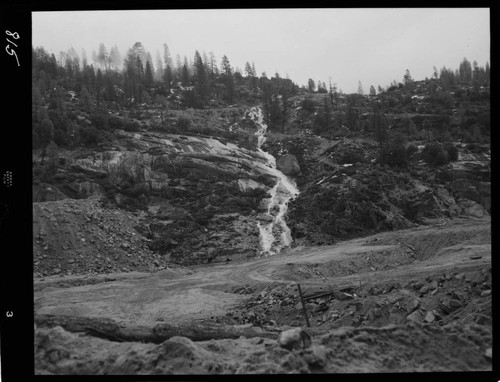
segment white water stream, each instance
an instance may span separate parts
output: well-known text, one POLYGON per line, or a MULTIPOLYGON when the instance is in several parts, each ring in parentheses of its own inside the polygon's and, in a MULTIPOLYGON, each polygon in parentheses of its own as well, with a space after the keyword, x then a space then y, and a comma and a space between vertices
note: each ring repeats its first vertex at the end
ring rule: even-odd
POLYGON ((267 256, 279 253, 283 248, 287 247, 291 244, 292 240, 291 232, 285 221, 285 216, 288 202, 300 193, 294 181, 276 168, 276 161, 274 157, 268 153, 264 152, 261 148, 266 139, 265 134, 268 126, 264 123, 262 111, 259 107, 253 107, 246 112, 246 118, 252 119, 258 125, 258 130, 255 134, 258 140, 257 145, 257 150, 267 159, 266 168, 266 172, 277 178, 277 183, 270 191, 270 197, 262 201, 267 204, 266 222, 257 222, 260 234, 261 255, 267 256))

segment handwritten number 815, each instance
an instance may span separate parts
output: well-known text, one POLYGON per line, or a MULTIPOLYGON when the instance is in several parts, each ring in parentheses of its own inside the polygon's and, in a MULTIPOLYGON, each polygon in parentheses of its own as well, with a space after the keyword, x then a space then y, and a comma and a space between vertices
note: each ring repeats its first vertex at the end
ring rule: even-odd
MULTIPOLYGON (((17 63, 18 66, 20 66, 18 57, 16 52, 10 46, 11 43, 13 45, 17 48, 18 47, 17 44, 16 44, 7 38, 6 40, 10 43, 9 45, 8 43, 5 49, 8 55, 15 56, 17 63)), ((18 40, 20 37, 18 33, 17 32, 11 33, 10 31, 6 30, 5 32, 7 36, 9 36, 16 40, 18 40)))

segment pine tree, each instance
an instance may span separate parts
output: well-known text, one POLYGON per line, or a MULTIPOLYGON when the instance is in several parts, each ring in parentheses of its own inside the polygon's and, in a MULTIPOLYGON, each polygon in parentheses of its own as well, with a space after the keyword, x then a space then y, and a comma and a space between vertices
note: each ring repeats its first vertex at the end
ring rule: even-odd
POLYGON ((309 78, 311 79, 308 79, 308 88, 309 92, 314 92, 315 90, 316 85, 313 79, 309 78))
POLYGON ((210 75, 210 79, 213 81, 218 73, 217 62, 214 54, 211 50, 211 52, 209 52, 209 64, 208 64, 210 75))
POLYGON ((42 102, 42 97, 39 86, 33 82, 32 85, 32 121, 35 122, 39 122, 40 120, 40 111, 42 107, 43 101, 42 102))
POLYGON ((232 73, 232 69, 229 61, 226 55, 225 54, 222 58, 221 63, 221 73, 226 76, 230 76, 234 73, 232 73))
POLYGON ((403 78, 403 83, 408 86, 409 85, 413 82, 413 80, 411 76, 410 72, 407 68, 405 74, 403 78))
MULTIPOLYGON (((165 42, 163 45, 163 63, 165 68, 168 66, 172 67, 172 61, 169 48, 167 44, 165 42)), ((180 62, 180 57, 179 60, 180 62)))
POLYGON ((172 87, 173 77, 172 71, 170 66, 167 66, 165 70, 164 77, 163 79, 166 86, 168 91, 170 91, 171 87, 172 87))
POLYGON ((47 146, 46 149, 46 153, 48 160, 48 164, 49 168, 54 169, 58 166, 57 165, 59 158, 59 150, 57 145, 52 139, 47 146))
POLYGON ((163 60, 161 59, 159 51, 157 51, 156 56, 156 63, 155 80, 160 81, 162 81, 163 80, 164 72, 163 60))
POLYGON ((150 111, 149 110, 149 106, 151 105, 152 101, 152 99, 148 92, 145 90, 144 89, 141 95, 141 100, 146 106, 146 112, 150 111))
POLYGON ((478 86, 483 80, 482 76, 483 77, 481 69, 478 64, 477 61, 474 60, 472 65, 473 69, 472 74, 472 81, 475 86, 478 86))
POLYGON ((159 94, 156 94, 156 96, 155 103, 159 105, 160 113, 161 125, 163 128, 164 124, 164 116, 166 111, 168 107, 168 102, 164 96, 159 94))
POLYGON ((43 166, 47 147, 54 137, 54 127, 52 122, 49 118, 45 118, 39 126, 37 133, 38 139, 42 148, 42 153, 41 163, 43 166))
POLYGON ((88 64, 88 60, 87 55, 85 49, 82 49, 82 55, 81 53, 82 59, 82 68, 84 69, 88 64))
POLYGON ((82 105, 84 105, 88 113, 92 112, 91 111, 92 105, 92 99, 91 95, 88 90, 86 86, 84 85, 82 88, 80 96, 80 98, 82 105))
POLYGON ((246 62, 245 67, 245 72, 247 77, 249 77, 253 76, 253 72, 251 66, 249 62, 246 62))
POLYGON ((194 60, 193 64, 195 84, 195 90, 197 94, 203 102, 207 99, 208 95, 208 82, 207 75, 205 71, 205 66, 199 52, 197 50, 194 55, 194 60))
POLYGON ((182 80, 182 76, 183 66, 181 60, 181 58, 179 54, 176 55, 176 56, 174 76, 175 76, 176 82, 180 82, 182 80))
POLYGON ((332 81, 330 76, 329 81, 329 94, 331 106, 332 108, 338 106, 338 96, 336 84, 332 84, 332 81))
POLYGON ((463 61, 460 63, 459 70, 459 76, 460 82, 465 83, 470 83, 472 80, 472 70, 471 63, 464 57, 463 61))
POLYGON ((369 92, 370 96, 375 96, 376 94, 376 90, 374 86, 372 85, 371 84, 369 92))
POLYGON ((100 67, 105 69, 107 72, 108 68, 109 61, 109 56, 104 44, 100 42, 97 57, 97 62, 100 67))
POLYGON ((155 76, 155 68, 153 60, 150 52, 147 52, 147 58, 146 62, 149 61, 151 73, 152 75, 153 80, 155 76))
POLYGON ((231 103, 234 101, 235 91, 233 73, 230 63, 226 55, 224 55, 221 62, 221 70, 223 82, 225 86, 226 93, 225 95, 227 100, 231 103))
POLYGON ((115 69, 115 70, 119 68, 122 63, 121 61, 122 61, 121 55, 119 51, 117 46, 116 45, 111 49, 110 54, 110 61, 113 66, 115 69))
POLYGON ((103 90, 104 86, 104 82, 102 74, 101 69, 99 69, 97 70, 95 86, 96 90, 95 91, 96 97, 96 101, 98 105, 99 105, 101 98, 101 94, 103 90))
POLYGON ((153 71, 149 60, 147 61, 146 62, 146 66, 145 70, 144 83, 146 87, 147 88, 151 88, 153 84, 153 71))
POLYGON ((357 90, 358 95, 363 95, 364 93, 361 81, 358 81, 358 92, 357 90))
POLYGON ((188 69, 186 64, 184 64, 182 68, 182 81, 184 86, 188 86, 190 78, 188 69))

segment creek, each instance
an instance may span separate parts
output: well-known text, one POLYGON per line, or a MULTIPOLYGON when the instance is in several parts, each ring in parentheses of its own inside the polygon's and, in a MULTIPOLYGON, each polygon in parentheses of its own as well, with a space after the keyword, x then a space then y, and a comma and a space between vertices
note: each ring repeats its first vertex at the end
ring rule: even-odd
POLYGON ((266 140, 265 134, 267 130, 267 126, 264 122, 262 110, 258 107, 253 107, 246 112, 246 117, 254 121, 258 128, 255 134, 257 137, 257 149, 266 159, 265 168, 266 172, 275 177, 277 181, 275 185, 269 192, 269 197, 263 200, 266 210, 263 221, 257 223, 260 235, 261 256, 267 256, 277 254, 283 249, 290 246, 293 240, 291 235, 291 231, 286 222, 285 218, 288 207, 288 203, 300 193, 294 181, 289 177, 276 168, 276 159, 270 154, 262 150, 262 146, 266 140))

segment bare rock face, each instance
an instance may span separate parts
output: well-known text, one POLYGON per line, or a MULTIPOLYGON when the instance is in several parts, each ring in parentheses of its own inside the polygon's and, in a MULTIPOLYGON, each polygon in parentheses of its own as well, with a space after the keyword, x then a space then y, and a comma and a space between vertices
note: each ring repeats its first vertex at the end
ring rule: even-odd
POLYGON ((33 202, 41 202, 54 201, 68 199, 68 196, 66 195, 56 187, 53 185, 47 185, 41 184, 43 185, 33 185, 33 202))
POLYGON ((299 174, 301 170, 297 159, 294 154, 285 154, 278 159, 276 165, 277 163, 277 168, 286 175, 295 175, 299 174))

